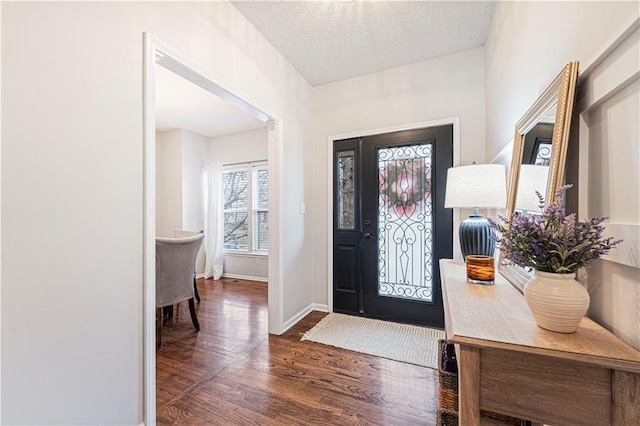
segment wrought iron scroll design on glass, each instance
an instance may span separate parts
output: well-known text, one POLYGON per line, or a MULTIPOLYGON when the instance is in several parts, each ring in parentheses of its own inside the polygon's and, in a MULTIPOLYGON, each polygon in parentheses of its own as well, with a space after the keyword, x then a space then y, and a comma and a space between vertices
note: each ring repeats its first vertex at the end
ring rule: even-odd
POLYGON ((542 165, 547 166, 551 163, 552 143, 550 142, 540 142, 537 149, 536 156, 534 164, 537 165, 542 165))
POLYGON ((424 143, 415 145, 377 149, 379 189, 378 236, 379 252, 378 295, 383 296, 431 302, 433 298, 432 283, 433 251, 433 218, 431 194, 432 154, 432 143, 424 143))

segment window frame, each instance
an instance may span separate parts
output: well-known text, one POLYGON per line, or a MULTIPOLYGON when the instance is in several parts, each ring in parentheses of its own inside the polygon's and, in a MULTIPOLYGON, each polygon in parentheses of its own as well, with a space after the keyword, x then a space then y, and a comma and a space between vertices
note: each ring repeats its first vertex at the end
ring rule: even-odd
MULTIPOLYGON (((257 249, 256 245, 257 236, 256 238, 257 225, 258 221, 257 219, 258 213, 267 213, 267 228, 269 225, 269 220, 268 216, 269 210, 269 200, 267 199, 267 207, 260 207, 258 198, 259 196, 259 191, 257 187, 258 183, 257 175, 259 171, 267 171, 267 196, 268 198, 269 184, 268 164, 264 162, 259 163, 251 163, 251 171, 250 186, 251 192, 250 196, 251 200, 251 215, 252 215, 250 223, 251 241, 252 252, 259 254, 268 254, 268 249, 257 249)), ((267 232, 267 247, 269 244, 267 232)))

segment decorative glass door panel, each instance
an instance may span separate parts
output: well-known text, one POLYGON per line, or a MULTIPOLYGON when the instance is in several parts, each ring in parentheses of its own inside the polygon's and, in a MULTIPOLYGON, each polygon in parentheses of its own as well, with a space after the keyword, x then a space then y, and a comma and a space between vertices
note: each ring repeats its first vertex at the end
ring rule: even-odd
POLYGON ((354 162, 355 150, 338 151, 338 174, 337 178, 338 196, 338 229, 354 229, 355 184, 354 175, 354 162))
POLYGON ((417 145, 383 148, 377 150, 377 158, 379 186, 378 239, 378 295, 431 302, 433 298, 432 284, 433 252, 433 243, 432 232, 433 222, 431 194, 432 146, 430 142, 417 145))

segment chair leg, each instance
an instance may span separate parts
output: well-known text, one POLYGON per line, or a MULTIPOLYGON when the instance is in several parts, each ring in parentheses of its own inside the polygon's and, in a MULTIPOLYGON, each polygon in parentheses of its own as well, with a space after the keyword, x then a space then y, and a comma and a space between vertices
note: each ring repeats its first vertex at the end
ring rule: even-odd
POLYGON ((199 304, 201 301, 201 299, 199 295, 198 290, 196 283, 196 279, 194 275, 194 282, 193 280, 194 290, 195 298, 199 304))
POLYGON ((196 331, 200 331, 200 326, 195 308, 195 305, 194 298, 190 298, 188 301, 192 322, 196 331))
POLYGON ((161 336, 162 327, 163 319, 163 309, 158 307, 157 311, 156 324, 156 345, 158 350, 161 346, 162 341, 161 336))
POLYGON ((171 305, 163 308, 163 318, 166 320, 172 319, 173 317, 173 305, 171 305))

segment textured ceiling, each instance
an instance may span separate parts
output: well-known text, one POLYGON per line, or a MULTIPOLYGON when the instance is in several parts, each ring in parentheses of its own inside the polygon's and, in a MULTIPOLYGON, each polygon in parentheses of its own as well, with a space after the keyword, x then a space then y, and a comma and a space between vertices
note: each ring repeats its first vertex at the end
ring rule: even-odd
POLYGON ((265 127, 266 124, 207 91, 161 66, 156 66, 156 130, 165 131, 181 128, 209 137, 218 136, 265 127))
POLYGON ((484 45, 494 8, 494 1, 402 1, 396 0, 343 2, 332 0, 318 1, 230 1, 306 79, 313 86, 357 76, 452 53, 484 45))

